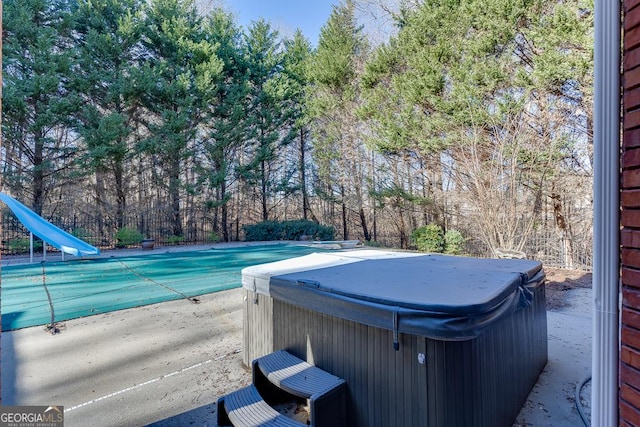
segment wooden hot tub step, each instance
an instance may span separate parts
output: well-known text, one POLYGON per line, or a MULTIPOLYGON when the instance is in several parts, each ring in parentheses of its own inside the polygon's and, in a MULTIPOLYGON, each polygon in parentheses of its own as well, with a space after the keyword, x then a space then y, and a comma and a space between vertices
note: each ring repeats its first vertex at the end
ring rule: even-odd
POLYGON ((309 401, 310 425, 316 427, 339 427, 346 426, 346 381, 308 363, 284 350, 281 350, 256 359, 252 363, 253 383, 261 394, 269 401, 271 397, 278 399, 278 394, 282 391, 309 401))
POLYGON ((298 422, 281 414, 264 401, 253 384, 228 394, 218 400, 218 425, 221 426, 259 427, 263 426, 276 427, 306 427, 306 425, 298 422))
POLYGON ((307 426, 277 412, 271 405, 298 399, 306 399, 309 404, 309 424, 313 427, 346 427, 346 381, 310 364, 285 351, 281 350, 256 359, 252 363, 253 384, 218 399, 218 425, 225 426, 229 425, 247 427, 270 426, 307 426))
POLYGON ((256 359, 253 363, 254 382, 255 384, 256 365, 262 375, 279 388, 289 393, 302 398, 309 399, 316 395, 321 395, 336 388, 342 387, 346 381, 310 364, 283 350, 281 350, 256 359))

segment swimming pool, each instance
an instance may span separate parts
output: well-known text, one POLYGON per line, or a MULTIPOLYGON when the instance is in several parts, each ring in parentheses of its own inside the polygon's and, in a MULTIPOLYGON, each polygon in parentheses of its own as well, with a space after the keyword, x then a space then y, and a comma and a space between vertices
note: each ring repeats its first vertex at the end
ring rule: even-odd
POLYGON ((183 298, 196 303, 199 295, 240 287, 242 268, 256 264, 281 260, 321 251, 321 248, 287 244, 272 244, 268 245, 245 246, 182 252, 159 252, 143 255, 90 259, 2 267, 2 288, 1 303, 3 331, 50 324, 53 316, 55 322, 183 298))

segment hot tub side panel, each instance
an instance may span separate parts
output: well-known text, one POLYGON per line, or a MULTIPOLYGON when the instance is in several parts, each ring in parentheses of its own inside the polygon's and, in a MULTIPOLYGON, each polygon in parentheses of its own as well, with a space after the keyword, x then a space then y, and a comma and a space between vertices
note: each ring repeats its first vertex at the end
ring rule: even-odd
POLYGON ((349 425, 367 427, 411 426, 422 427, 461 426, 510 427, 547 361, 547 337, 544 286, 536 286, 531 306, 517 311, 476 338, 468 341, 441 341, 410 334, 400 334, 400 351, 393 351, 393 332, 326 315, 259 295, 258 304, 254 304, 253 293, 247 291, 245 301, 245 327, 244 354, 245 362, 279 349, 284 349, 347 381, 349 425), (425 354, 424 363, 420 363, 419 354, 425 354))
POLYGON ((504 320, 473 340, 456 342, 426 339, 428 370, 427 374, 428 390, 428 426, 462 426, 511 427, 514 421, 547 362, 547 334, 545 292, 544 286, 538 286, 534 293, 533 306, 517 310, 511 317, 504 320))
POLYGON ((243 360, 244 365, 250 368, 252 360, 270 353, 274 351, 273 340, 273 299, 268 296, 248 291, 243 289, 243 360))
POLYGON ((273 331, 274 347, 286 349, 313 364, 346 380, 348 389, 347 411, 348 415, 347 424, 353 426, 427 426, 427 400, 426 365, 418 363, 417 355, 426 351, 424 338, 407 334, 400 335, 401 351, 393 351, 393 333, 389 331, 330 316, 275 300, 273 304, 274 324, 279 326, 273 331))

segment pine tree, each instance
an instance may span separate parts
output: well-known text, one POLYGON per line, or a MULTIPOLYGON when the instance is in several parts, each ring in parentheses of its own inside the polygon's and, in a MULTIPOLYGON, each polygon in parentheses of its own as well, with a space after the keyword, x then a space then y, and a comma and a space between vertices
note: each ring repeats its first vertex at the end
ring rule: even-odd
POLYGON ((234 165, 238 162, 237 156, 243 142, 243 134, 242 125, 246 117, 245 101, 248 94, 247 71, 241 46, 241 33, 234 23, 231 16, 221 10, 213 10, 205 21, 205 37, 214 47, 215 54, 223 62, 223 69, 216 83, 216 91, 207 111, 202 143, 203 161, 198 163, 202 170, 202 176, 213 193, 206 201, 206 206, 214 212, 213 220, 214 230, 221 233, 222 240, 228 242, 231 238, 229 227, 229 203, 232 197, 230 188, 235 179, 234 165))
POLYGON ((310 149, 307 142, 310 138, 310 121, 306 111, 305 99, 309 84, 307 68, 312 54, 311 46, 300 30, 296 30, 293 39, 285 41, 284 72, 289 82, 288 99, 288 106, 291 110, 292 132, 296 134, 299 155, 298 164, 299 186, 302 198, 302 214, 305 221, 310 216, 317 221, 310 207, 308 189, 308 165, 307 155, 310 149))
POLYGON ((214 52, 214 47, 203 35, 201 19, 191 1, 169 0, 151 0, 145 11, 146 20, 143 41, 146 57, 137 77, 136 84, 148 113, 144 121, 150 135, 141 144, 142 151, 151 157, 153 163, 160 165, 168 195, 173 236, 183 236, 181 202, 185 187, 184 176, 185 166, 193 159, 195 141, 199 125, 206 119, 205 111, 215 95, 215 83, 224 66, 214 52))
POLYGON ((283 53, 279 46, 278 34, 265 20, 261 19, 251 25, 245 39, 246 59, 248 73, 248 90, 246 119, 244 127, 247 159, 239 170, 248 184, 253 185, 260 201, 260 209, 263 222, 269 220, 270 200, 282 187, 278 185, 287 179, 278 181, 278 176, 283 173, 277 157, 278 150, 291 143, 292 137, 290 129, 286 127, 290 111, 283 106, 286 95, 286 83, 282 75, 283 53))
POLYGON ((355 18, 355 2, 347 0, 333 9, 331 16, 321 31, 318 47, 308 69, 312 88, 308 92, 308 113, 313 120, 314 142, 314 156, 320 178, 326 185, 316 191, 331 203, 340 203, 343 239, 349 239, 348 214, 352 209, 358 212, 365 239, 370 239, 363 204, 363 178, 362 163, 351 161, 368 157, 363 152, 362 136, 359 131, 359 120, 355 115, 360 103, 359 76, 367 51, 367 46, 355 18), (347 199, 355 199, 355 205, 349 206, 347 199))
POLYGON ((494 0, 435 0, 422 3, 415 12, 405 12, 399 34, 376 52, 363 78, 368 103, 361 111, 375 131, 374 147, 385 153, 417 155, 428 162, 431 176, 442 176, 442 170, 449 170, 459 189, 467 189, 465 204, 473 206, 481 239, 490 247, 505 246, 509 249, 518 249, 532 230, 546 198, 552 196, 554 172, 561 169, 563 162, 575 156, 574 148, 588 133, 588 129, 581 136, 574 130, 589 122, 591 21, 588 1, 555 2, 494 0), (566 114, 571 108, 583 110, 582 114, 566 114), (449 160, 442 165, 442 154, 449 160))
POLYGON ((70 35, 75 2, 64 0, 49 1, 39 0, 8 0, 3 3, 3 124, 2 128, 7 160, 3 170, 4 184, 20 195, 29 194, 31 206, 35 212, 41 214, 48 192, 65 184, 57 180, 59 171, 70 168, 76 151, 75 142, 65 130, 70 121, 71 114, 77 107, 77 100, 70 94, 69 83, 71 75, 71 44, 70 35))
POLYGON ((76 21, 75 42, 78 49, 74 77, 74 88, 84 102, 77 116, 78 121, 77 128, 87 147, 86 171, 95 173, 96 179, 95 198, 99 216, 108 210, 108 191, 114 190, 116 203, 115 224, 118 230, 125 225, 125 215, 130 184, 132 150, 138 125, 137 121, 141 111, 139 100, 133 96, 136 92, 131 79, 139 65, 137 59, 141 41, 141 2, 137 0, 84 0, 79 2, 76 21))

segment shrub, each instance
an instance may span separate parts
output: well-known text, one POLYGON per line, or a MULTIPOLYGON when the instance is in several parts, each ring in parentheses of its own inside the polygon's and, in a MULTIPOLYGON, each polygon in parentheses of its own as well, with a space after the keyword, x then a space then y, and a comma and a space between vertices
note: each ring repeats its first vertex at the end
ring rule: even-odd
MULTIPOLYGON (((18 254, 27 253, 30 251, 30 238, 16 238, 7 241, 6 245, 6 249, 8 253, 14 254, 18 254)), ((34 240, 34 250, 38 250, 42 249, 43 243, 41 240, 34 240)))
POLYGON ((306 235, 313 239, 320 240, 333 240, 335 233, 333 227, 321 225, 309 220, 290 220, 285 222, 269 221, 265 221, 251 225, 244 225, 243 228, 245 235, 245 241, 293 240, 299 240, 302 235, 306 235))
POLYGON ((313 237, 318 240, 335 240, 335 230, 333 226, 328 226, 320 224, 316 224, 316 228, 313 237))
POLYGON ((279 223, 275 221, 265 221, 251 225, 243 225, 243 229, 245 233, 245 241, 257 241, 280 240, 282 239, 281 227, 279 223))
POLYGON ((446 232, 444 236, 444 253, 454 255, 459 255, 462 253, 465 240, 461 232, 455 229, 451 229, 446 232))
POLYGON ((317 224, 311 221, 307 220, 289 220, 281 223, 282 235, 282 240, 300 240, 301 236, 309 236, 309 238, 313 238, 316 233, 317 224))
POLYGON ((117 231, 115 235, 116 245, 117 248, 123 248, 131 246, 138 245, 141 241, 143 237, 143 234, 132 228, 124 227, 117 231))
POLYGON ((184 240, 184 236, 172 235, 167 238, 167 244, 172 245, 177 245, 181 244, 184 240))
POLYGON ((282 230, 282 240, 300 240, 300 237, 304 235, 314 240, 333 240, 335 235, 335 231, 333 227, 322 225, 309 220, 292 220, 288 221, 281 222, 282 230))
POLYGON ((99 243, 97 238, 96 238, 90 233, 86 230, 83 228, 75 228, 71 233, 73 236, 78 238, 88 243, 93 245, 97 245, 99 243))
POLYGON ((432 223, 425 226, 420 227, 414 230, 411 236, 413 242, 418 250, 423 252, 442 253, 445 248, 444 232, 441 226, 432 223))
POLYGON ((214 231, 212 231, 208 233, 207 238, 206 237, 207 242, 215 243, 220 242, 221 238, 220 238, 219 234, 214 231))

